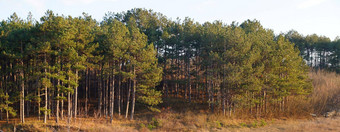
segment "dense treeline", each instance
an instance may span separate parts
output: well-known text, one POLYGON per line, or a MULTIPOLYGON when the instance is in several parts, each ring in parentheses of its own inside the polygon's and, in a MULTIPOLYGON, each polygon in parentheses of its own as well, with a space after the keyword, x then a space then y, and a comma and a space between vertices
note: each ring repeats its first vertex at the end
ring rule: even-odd
POLYGON ((291 42, 295 43, 301 52, 301 55, 310 67, 312 67, 322 69, 327 69, 333 71, 340 72, 340 38, 338 37, 333 41, 330 40, 330 38, 323 36, 319 36, 315 34, 305 36, 301 34, 300 35, 297 31, 291 30, 286 35, 286 36, 291 42))
MULTIPOLYGON (((312 88, 307 75, 309 69, 302 57, 298 56, 302 50, 301 55, 306 58, 306 47, 301 46, 307 37, 296 37, 297 33, 275 36, 273 31, 263 28, 258 21, 246 21, 241 24, 235 23, 228 25, 218 21, 201 24, 196 22, 189 18, 174 21, 159 13, 143 9, 133 9, 126 12, 116 13, 109 12, 104 17, 103 21, 98 22, 85 13, 81 17, 61 16, 49 11, 38 21, 34 21, 30 14, 26 21, 14 14, 0 23, 1 77, 0 87, 1 97, 1 113, 6 113, 7 119, 10 115, 15 116, 18 112, 22 123, 25 117, 44 115, 44 122, 54 116, 57 122, 67 116, 67 122, 78 116, 85 116, 104 117, 112 121, 115 115, 133 119, 136 103, 146 107, 153 111, 159 111, 155 105, 162 103, 162 99, 178 98, 193 103, 205 104, 213 112, 221 112, 225 115, 231 116, 236 111, 248 112, 255 116, 262 116, 271 113, 288 111, 287 103, 290 97, 309 94, 312 88), (296 43, 297 47, 292 42, 296 43)), ((323 50, 319 57, 324 56, 333 56, 319 62, 324 62, 326 66, 339 66, 338 62, 333 65, 334 59, 338 57, 335 51, 323 50)), ((306 59, 309 65, 310 60, 306 59)))
POLYGON ((138 93, 138 100, 151 107, 161 102, 160 96, 160 92, 154 89, 160 80, 162 70, 158 66, 155 49, 153 45, 147 43, 147 37, 139 31, 134 24, 126 25, 119 21, 108 18, 99 25, 96 21, 86 14, 81 17, 67 17, 55 15, 52 11, 47 11, 45 16, 41 18, 40 22, 33 22, 30 16, 28 20, 19 19, 15 13, 6 21, 1 21, 1 101, 1 110, 5 111, 8 119, 9 113, 14 116, 18 108, 19 110, 21 122, 24 122, 24 117, 31 114, 38 115, 39 120, 42 113, 44 116, 44 123, 53 114, 56 118, 56 122, 63 118, 66 110, 69 123, 72 116, 75 118, 79 115, 79 110, 83 110, 87 116, 90 109, 95 112, 95 116, 109 116, 112 122, 113 117, 115 102, 118 102, 119 111, 126 103, 126 119, 129 112, 131 113, 129 119, 133 119, 136 97, 138 93), (91 107, 88 99, 98 100, 97 110, 91 107), (82 95, 83 103, 78 100, 79 95, 82 95), (93 91, 98 94, 94 96, 93 91), (81 90, 83 94, 78 94, 81 90), (114 95, 118 95, 118 100, 114 95))

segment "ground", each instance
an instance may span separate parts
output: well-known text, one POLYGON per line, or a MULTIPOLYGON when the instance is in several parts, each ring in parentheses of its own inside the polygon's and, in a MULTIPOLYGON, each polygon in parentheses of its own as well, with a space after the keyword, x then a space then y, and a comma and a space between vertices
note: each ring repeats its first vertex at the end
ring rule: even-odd
MULTIPOLYGON (((79 118, 75 121, 73 120, 71 127, 71 131, 115 131, 119 132, 136 131, 224 131, 257 132, 261 132, 268 131, 266 132, 297 131, 308 131, 306 132, 315 131, 321 132, 328 131, 340 131, 340 117, 331 117, 329 118, 321 117, 305 119, 279 119, 263 120, 265 119, 258 120, 254 119, 250 120, 240 120, 236 119, 224 120, 219 120, 218 116, 214 115, 204 115, 202 114, 194 116, 187 112, 188 116, 178 117, 178 119, 170 119, 181 115, 171 114, 160 114, 150 120, 137 120, 131 121, 124 119, 116 120, 111 124, 104 118, 100 119, 88 118, 79 118), (161 117, 163 116, 171 116, 169 117, 161 117), (169 121, 165 122, 167 118, 169 121)), ((3 121, 2 120, 0 129, 4 131, 14 131, 14 125, 15 127, 15 131, 67 131, 67 124, 63 121, 58 125, 51 119, 46 125, 34 118, 27 118, 25 125, 14 123, 18 120, 11 120, 10 125, 3 121)))
POLYGON ((242 128, 234 131, 242 131, 261 132, 278 132, 285 131, 289 132, 296 131, 317 132, 321 132, 330 131, 339 132, 340 130, 340 117, 328 118, 321 117, 313 119, 309 120, 305 120, 285 121, 277 121, 277 122, 264 127, 256 128, 242 128))

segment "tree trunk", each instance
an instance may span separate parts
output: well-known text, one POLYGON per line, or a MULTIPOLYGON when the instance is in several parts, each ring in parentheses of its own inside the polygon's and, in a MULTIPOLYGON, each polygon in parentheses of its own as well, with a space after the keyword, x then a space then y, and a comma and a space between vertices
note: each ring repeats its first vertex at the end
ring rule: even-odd
MULTIPOLYGON (((8 91, 7 83, 8 75, 5 75, 4 79, 5 87, 6 96, 5 101, 8 102, 8 93, 7 89, 8 91)), ((8 107, 8 103, 6 103, 6 109, 7 107, 6 112, 6 119, 8 125, 9 122, 9 114, 8 107)))
POLYGON ((180 74, 181 76, 180 71, 180 66, 179 62, 180 64, 178 49, 177 51, 177 46, 176 46, 177 60, 176 58, 177 67, 177 71, 176 75, 177 73, 176 78, 176 97, 180 96, 179 95, 179 84, 180 74))
POLYGON ((195 81, 196 85, 195 83, 196 91, 196 99, 197 101, 200 97, 199 88, 199 57, 197 52, 196 56, 197 54, 196 61, 197 61, 196 64, 197 62, 196 67, 196 83, 195 81))
POLYGON ((106 91, 107 87, 107 85, 106 80, 103 80, 103 112, 105 116, 105 119, 107 119, 106 106, 106 97, 107 91, 106 93, 107 89, 106 91))
MULTIPOLYGON (((25 88, 24 77, 24 65, 23 58, 21 58, 20 65, 21 65, 20 72, 20 78, 21 76, 20 85, 21 89, 20 96, 20 117, 21 123, 22 123, 26 122, 24 120, 25 105, 24 102, 25 104, 24 97, 25 99, 24 92, 25 88)), ((21 41, 21 52, 22 56, 24 54, 23 49, 23 44, 21 41)))
POLYGON ((210 108, 211 110, 211 97, 210 86, 210 82, 209 84, 210 81, 208 79, 208 73, 209 75, 208 71, 209 73, 208 69, 208 65, 206 68, 206 92, 208 99, 209 110, 210 108))
POLYGON ((187 69, 187 76, 188 74, 187 78, 188 76, 188 81, 189 95, 189 103, 191 103, 191 83, 190 70, 190 57, 188 58, 187 69))
MULTIPOLYGON (((48 90, 47 92, 48 88, 47 90, 47 84, 43 84, 45 85, 45 105, 44 109, 45 107, 44 114, 44 123, 48 122, 47 121, 47 113, 48 107, 47 109, 48 103, 48 90)), ((44 67, 45 79, 47 79, 47 74, 46 76, 47 72, 47 69, 45 68, 44 67)), ((46 52, 45 54, 44 62, 46 65, 46 52)))
MULTIPOLYGON (((2 76, 1 79, 2 79, 0 83, 0 87, 4 89, 2 90, 6 89, 3 85, 3 84, 5 81, 5 76, 2 76)), ((3 116, 2 115, 3 109, 0 109, 0 120, 3 120, 3 116)), ((3 101, 3 99, 0 100, 2 103, 3 101)), ((1 66, 2 68, 4 67, 2 66, 1 66)))
POLYGON ((214 110, 214 81, 213 83, 212 79, 210 79, 210 86, 211 84, 210 89, 210 94, 211 100, 210 98, 211 102, 211 110, 213 114, 214 110))
POLYGON ((168 91, 167 80, 166 76, 167 76, 166 66, 167 62, 167 57, 166 59, 167 55, 167 49, 165 45, 164 58, 164 65, 163 69, 164 73, 163 78, 163 93, 164 91, 167 99, 168 95, 168 91))
MULTIPOLYGON (((229 101, 228 100, 229 104, 228 103, 229 107, 228 105, 229 108, 229 117, 231 117, 232 113, 232 100, 230 100, 234 97, 231 95, 230 95, 230 99, 228 99, 229 101)), ((230 94, 229 91, 227 92, 230 94)))
MULTIPOLYGON (((71 116, 71 104, 72 106, 71 102, 72 104, 71 99, 71 94, 68 90, 68 114, 67 112, 68 116, 67 122, 68 126, 68 131, 70 131, 71 116)), ((71 87, 69 83, 68 86, 69 90, 71 89, 71 87)), ((69 82, 70 81, 70 77, 68 77, 69 82)))
MULTIPOLYGON (((25 90, 25 94, 28 95, 29 94, 28 90, 32 88, 32 83, 27 80, 29 79, 26 79, 25 82, 26 86, 25 90)), ((26 105, 26 110, 25 113, 26 111, 26 116, 29 117, 30 107, 30 102, 32 101, 26 101, 25 107, 26 105)), ((27 76, 32 76, 33 70, 28 70, 27 72, 29 75, 27 76)), ((26 66, 27 69, 29 69, 29 64, 31 63, 27 63, 26 66)))
MULTIPOLYGON (((64 108, 63 110, 64 106, 64 99, 61 100, 61 115, 60 113, 61 117, 61 120, 65 119, 63 118, 64 114, 64 108)), ((62 94, 61 92, 61 96, 63 99, 64 95, 63 92, 62 94)))
POLYGON ((20 117, 21 123, 22 123, 26 122, 24 120, 24 105, 25 107, 24 102, 24 96, 25 98, 24 93, 25 88, 24 85, 25 87, 24 80, 24 68, 23 70, 24 66, 23 61, 22 59, 20 63, 22 67, 20 70, 20 78, 21 76, 20 85, 21 89, 20 96, 20 117))
POLYGON ((188 75, 189 77, 188 72, 187 65, 184 64, 186 63, 185 60, 187 58, 184 58, 183 61, 183 71, 184 73, 183 74, 185 75, 184 80, 186 80, 186 84, 184 84, 184 96, 186 101, 187 101, 187 97, 188 93, 187 95, 188 91, 188 75))
POLYGON ((49 92, 48 97, 48 108, 49 110, 47 114, 48 114, 48 118, 46 119, 50 119, 51 117, 51 112, 53 112, 53 108, 52 105, 53 103, 51 99, 54 93, 53 93, 51 89, 48 89, 48 94, 49 92))
MULTIPOLYGON (((6 105, 6 109, 7 107, 6 112, 6 119, 8 125, 9 122, 9 109, 8 111, 9 107, 7 102, 6 105)), ((5 94, 8 96, 8 93, 5 94)), ((5 101, 8 101, 8 97, 7 100, 5 101)))
POLYGON ((56 111, 56 122, 58 125, 59 121, 59 89, 60 81, 58 78, 57 83, 57 90, 56 88, 57 94, 57 98, 56 111))
MULTIPOLYGON (((74 94, 75 98, 74 105, 74 117, 76 121, 77 116, 77 112, 78 106, 77 108, 78 100, 78 88, 76 85, 75 89, 75 93, 74 94)), ((78 82, 78 70, 74 71, 76 72, 76 75, 75 80, 77 84, 78 82)))
POLYGON ((110 102, 111 106, 110 109, 111 107, 110 114, 110 121, 112 124, 113 120, 114 106, 114 89, 115 91, 114 83, 115 79, 114 70, 112 74, 111 87, 111 97, 110 102))
POLYGON ((180 96, 179 95, 179 80, 180 70, 179 66, 180 68, 179 60, 179 56, 176 60, 177 64, 177 68, 176 79, 176 87, 175 85, 176 89, 176 97, 180 96))
POLYGON ((85 111, 85 117, 89 116, 88 115, 88 89, 90 84, 89 77, 89 70, 91 69, 87 68, 86 70, 85 81, 85 107, 84 105, 85 111))
MULTIPOLYGON (((119 76, 118 85, 118 89, 117 93, 118 99, 118 114, 120 117, 121 113, 121 82, 122 78, 121 80, 122 76, 119 76)), ((121 72, 121 66, 120 62, 118 65, 120 65, 119 71, 120 70, 121 72)))
POLYGON ((41 109, 40 105, 41 107, 40 103, 41 101, 41 97, 40 90, 42 89, 38 88, 38 119, 40 122, 41 109))
POLYGON ((105 94, 105 118, 109 117, 108 116, 108 115, 109 109, 108 111, 109 103, 109 97, 110 91, 109 90, 110 84, 109 79, 110 81, 110 76, 107 80, 106 78, 105 94))
POLYGON ((136 87, 136 80, 135 67, 133 67, 133 75, 135 75, 134 79, 133 80, 133 87, 132 98, 132 102, 131 115, 130 120, 133 120, 135 105, 135 101, 136 87))
POLYGON ((67 112, 68 116, 67 122, 68 128, 68 132, 70 132, 70 128, 71 118, 71 101, 70 92, 68 92, 68 114, 67 112))
POLYGON ((130 100, 131 88, 131 80, 129 80, 128 83, 128 90, 127 94, 126 107, 126 111, 125 118, 129 117, 128 116, 129 104, 130 100))
MULTIPOLYGON (((209 88, 208 73, 208 66, 205 67, 206 70, 204 71, 206 71, 205 76, 205 91, 206 95, 205 95, 207 98, 209 102, 210 100, 209 88)), ((205 99, 204 94, 202 99, 204 102, 205 99)), ((210 106, 210 101, 209 103, 209 108, 210 106)))
POLYGON ((100 69, 101 73, 99 81, 99 88, 98 92, 99 96, 98 99, 99 97, 98 107, 98 111, 99 117, 101 117, 102 103, 102 84, 103 76, 102 78, 103 74, 102 68, 100 69))
POLYGON ((266 92, 265 90, 263 94, 264 98, 263 96, 264 100, 264 114, 268 113, 267 112, 267 101, 266 96, 266 92))
MULTIPOLYGON (((63 119, 64 115, 64 93, 63 92, 65 91, 61 92, 61 98, 63 98, 61 101, 61 111, 60 116, 62 121, 64 118, 63 119)), ((63 69, 63 65, 61 61, 60 65, 61 63, 60 71, 64 70, 63 69)), ((63 86, 63 82, 60 82, 60 85, 63 86)))
POLYGON ((223 89, 222 92, 222 105, 223 115, 226 116, 226 111, 225 107, 226 99, 225 91, 223 89))

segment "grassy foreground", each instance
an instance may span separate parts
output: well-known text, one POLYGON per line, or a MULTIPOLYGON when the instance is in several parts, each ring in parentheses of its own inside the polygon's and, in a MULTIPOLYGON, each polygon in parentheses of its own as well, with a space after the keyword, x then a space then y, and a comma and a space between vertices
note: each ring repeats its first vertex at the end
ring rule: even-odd
MULTIPOLYGON (((247 114, 240 112, 231 117, 225 117, 221 114, 211 114, 208 109, 204 109, 204 105, 193 105, 177 100, 165 100, 161 107, 161 112, 157 113, 142 111, 136 113, 136 120, 131 121, 117 115, 113 123, 109 123, 105 117, 101 118, 78 118, 71 123, 71 131, 155 131, 312 131, 340 131, 340 117, 332 117, 326 118, 322 116, 327 112, 332 111, 339 111, 340 107, 340 76, 333 73, 319 71, 317 72, 311 72, 309 76, 313 80, 314 92, 306 98, 302 99, 295 99, 288 104, 291 108, 290 113, 282 114, 281 116, 253 117, 247 117, 247 114), (170 106, 166 104, 173 104, 172 101, 178 102, 177 104, 170 106)), ((0 122, 1 125, 0 130, 7 131, 67 131, 66 119, 62 121, 57 125, 53 119, 48 120, 47 124, 44 124, 35 117, 26 118, 26 124, 19 124, 19 119, 11 119, 8 124, 4 121, 0 122)))

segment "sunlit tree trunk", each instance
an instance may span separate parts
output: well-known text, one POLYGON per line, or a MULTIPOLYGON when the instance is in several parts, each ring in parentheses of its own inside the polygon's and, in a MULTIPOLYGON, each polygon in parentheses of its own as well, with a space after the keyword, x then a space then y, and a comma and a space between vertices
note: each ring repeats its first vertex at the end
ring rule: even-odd
POLYGON ((127 95, 126 106, 126 111, 125 118, 129 117, 128 116, 129 104, 130 100, 131 88, 131 80, 130 78, 127 84, 129 85, 127 85, 128 89, 127 95))
POLYGON ((135 72, 136 74, 135 65, 133 68, 133 75, 135 75, 134 79, 133 80, 133 85, 132 98, 132 102, 131 115, 130 120, 133 120, 134 118, 134 113, 135 105, 135 101, 136 87, 136 76, 135 72))
POLYGON ((114 106, 114 92, 115 88, 114 85, 115 81, 115 77, 114 73, 115 75, 114 71, 115 73, 114 69, 112 72, 111 85, 111 91, 110 89, 111 93, 110 91, 111 96, 109 97, 111 97, 110 100, 111 107, 110 108, 110 121, 112 124, 113 120, 114 106))

